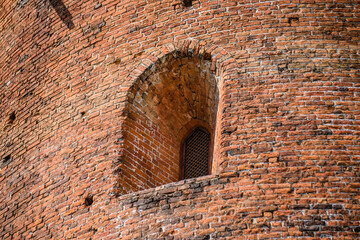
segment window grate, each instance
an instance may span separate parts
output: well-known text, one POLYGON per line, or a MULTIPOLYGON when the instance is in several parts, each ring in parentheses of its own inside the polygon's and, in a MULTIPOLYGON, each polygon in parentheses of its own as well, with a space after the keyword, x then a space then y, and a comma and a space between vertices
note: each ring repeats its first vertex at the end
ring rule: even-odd
POLYGON ((198 128, 189 137, 186 141, 185 144, 184 175, 184 179, 193 178, 208 175, 209 161, 209 152, 210 138, 210 134, 203 130, 198 128))

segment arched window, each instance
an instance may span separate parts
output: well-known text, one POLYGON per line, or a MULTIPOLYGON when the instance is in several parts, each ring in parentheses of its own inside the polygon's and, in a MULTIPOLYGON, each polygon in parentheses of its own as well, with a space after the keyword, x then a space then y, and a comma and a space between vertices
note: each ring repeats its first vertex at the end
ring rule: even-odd
POLYGON ((208 175, 210 171, 210 148, 211 136, 209 132, 202 128, 198 128, 188 136, 184 144, 183 149, 183 156, 182 173, 183 179, 195 178, 198 177, 208 175))
POLYGON ((217 79, 212 69, 212 62, 208 60, 197 57, 183 55, 179 52, 172 52, 155 63, 139 77, 129 91, 129 102, 124 123, 123 140, 123 149, 118 170, 118 182, 117 186, 119 193, 124 194, 158 186, 188 178, 192 178, 210 174, 209 158, 212 158, 212 153, 209 153, 215 137, 219 93, 217 79), (183 160, 183 145, 186 141, 186 161, 183 160), (203 127, 195 129, 199 126, 203 127))

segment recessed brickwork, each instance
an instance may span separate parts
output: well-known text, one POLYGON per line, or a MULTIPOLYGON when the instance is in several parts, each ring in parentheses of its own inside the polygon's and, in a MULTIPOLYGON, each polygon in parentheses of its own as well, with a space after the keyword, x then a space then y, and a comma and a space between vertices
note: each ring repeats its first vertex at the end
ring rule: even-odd
MULTIPOLYGON (((360 2, 355 0, 333 1, 292 0, 274 1, 220 1, 208 0, 192 1, 192 6, 187 8, 181 0, 147 1, 72 1, 9 0, 0 2, 0 157, 0 239, 287 239, 360 239, 360 80, 360 2), (125 191, 119 188, 127 182, 121 179, 127 157, 134 160, 136 156, 130 147, 131 117, 139 113, 134 119, 150 119, 154 130, 170 128, 150 114, 144 114, 150 108, 136 104, 144 97, 133 91, 148 75, 166 82, 167 76, 156 78, 157 66, 173 65, 192 73, 201 62, 205 63, 205 73, 214 75, 219 91, 218 107, 214 132, 213 171, 215 175, 173 183, 125 195, 121 193, 136 191, 135 187, 125 191), (93 195, 94 202, 87 207, 84 199, 93 195), (178 51, 181 57, 163 61, 178 51), (14 122, 9 117, 15 112, 14 122), (2 161, 9 155, 10 161, 2 161), (178 64, 181 58, 185 65, 178 64)), ((145 188, 176 180, 170 177, 162 177, 158 182, 150 182, 145 188)), ((168 139, 169 132, 161 130, 161 137, 168 139)), ((174 162, 178 161, 174 151, 169 156, 174 162)), ((179 142, 168 140, 174 145, 179 142)))
POLYGON ((124 132, 124 151, 118 169, 118 184, 119 194, 137 191, 177 181, 181 178, 181 162, 183 145, 188 134, 196 127, 207 127, 214 137, 215 133, 219 94, 218 85, 215 75, 211 72, 211 62, 203 59, 197 54, 193 56, 186 56, 178 50, 163 57, 148 70, 141 75, 132 88, 129 95, 128 115, 124 132))

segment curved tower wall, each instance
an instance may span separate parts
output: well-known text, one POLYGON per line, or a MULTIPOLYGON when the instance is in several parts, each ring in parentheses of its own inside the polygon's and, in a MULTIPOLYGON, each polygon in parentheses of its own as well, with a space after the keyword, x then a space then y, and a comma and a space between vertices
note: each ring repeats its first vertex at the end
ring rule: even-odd
POLYGON ((358 1, 201 1, 193 1, 192 7, 185 7, 181 1, 62 1, 58 0, 36 1, 9 1, 0 4, 0 131, 0 236, 4 239, 74 239, 115 239, 150 239, 173 238, 177 239, 254 238, 344 238, 355 239, 360 237, 360 158, 359 138, 360 128, 360 80, 359 37, 360 5, 358 1), (174 183, 126 195, 119 195, 119 159, 124 155, 124 130, 128 119, 129 94, 142 74, 173 51, 178 51, 183 55, 210 61, 213 74, 219 78, 219 103, 215 135, 213 175, 174 183), (84 200, 91 196, 94 202, 87 207, 84 200))

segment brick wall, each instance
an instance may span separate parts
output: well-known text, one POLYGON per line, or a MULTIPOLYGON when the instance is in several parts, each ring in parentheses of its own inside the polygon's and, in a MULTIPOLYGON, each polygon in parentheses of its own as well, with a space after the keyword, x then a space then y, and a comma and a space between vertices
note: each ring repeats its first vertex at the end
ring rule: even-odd
MULTIPOLYGON (((275 184, 270 180, 255 181, 249 171, 240 171, 220 175, 182 181, 153 189, 123 196, 118 199, 118 206, 106 210, 114 224, 95 237, 103 237, 128 239, 264 239, 328 238, 347 239, 354 239, 359 236, 359 220, 358 210, 354 205, 345 203, 339 199, 307 198, 303 191, 307 186, 297 187, 292 183, 275 184)), ((357 191, 359 185, 353 184, 348 188, 352 191, 357 191)))
POLYGON ((193 1, 193 7, 185 7, 181 1, 126 1, 10 0, 0 3, 0 184, 0 236, 4 239, 77 239, 153 238, 228 238, 248 239, 259 238, 359 238, 359 175, 360 169, 359 126, 360 70, 359 59, 359 1, 219 1, 207 0, 193 1), (174 51, 179 51, 184 57, 209 59, 212 73, 216 76, 220 95, 216 120, 214 155, 214 172, 221 175, 180 182, 119 197, 119 167, 124 156, 134 152, 125 149, 130 112, 136 110, 136 105, 130 105, 130 94, 146 70, 174 51), (93 204, 86 207, 84 198, 93 196, 93 204))

